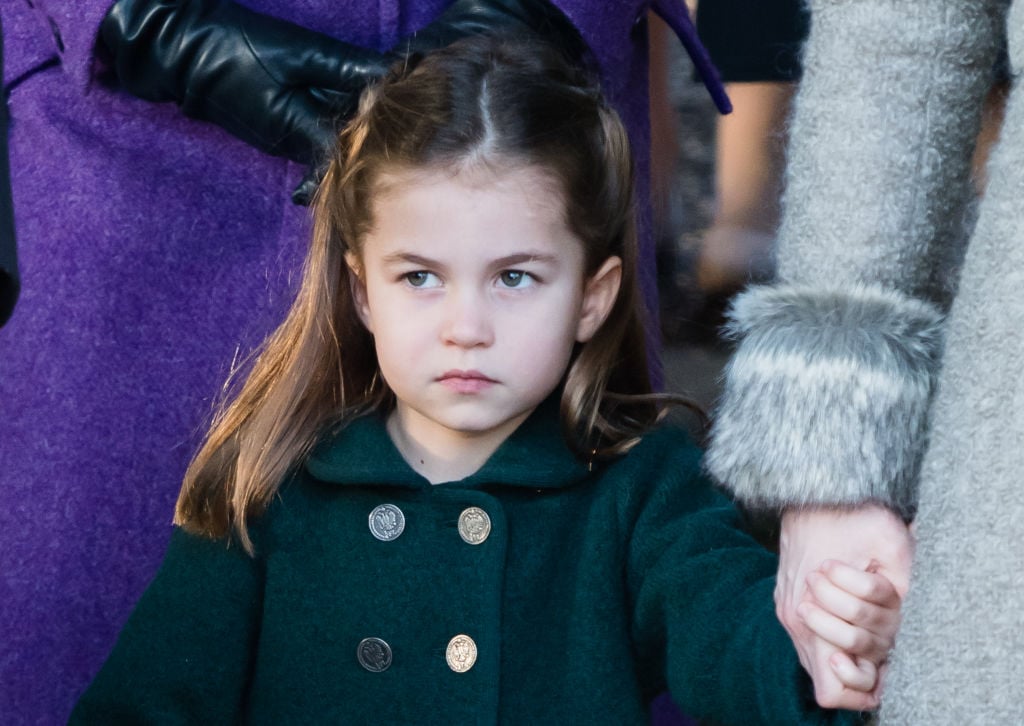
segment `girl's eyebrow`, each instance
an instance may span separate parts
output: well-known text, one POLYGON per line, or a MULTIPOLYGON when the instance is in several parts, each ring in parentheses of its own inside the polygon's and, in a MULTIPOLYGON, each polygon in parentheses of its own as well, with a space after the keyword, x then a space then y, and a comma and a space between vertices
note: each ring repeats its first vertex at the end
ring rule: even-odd
POLYGON ((493 266, 498 267, 506 267, 526 263, 557 264, 557 256, 547 253, 526 251, 528 252, 518 253, 499 258, 493 262, 493 266))
MULTIPOLYGON (((526 251, 505 256, 495 260, 490 264, 495 267, 507 267, 526 263, 557 264, 557 257, 552 254, 536 251, 526 251)), ((439 261, 411 252, 397 252, 383 256, 382 262, 386 265, 405 263, 430 267, 440 265, 439 261)))
POLYGON ((430 267, 438 265, 438 261, 410 252, 396 252, 384 256, 382 260, 383 264, 388 265, 403 263, 409 263, 426 267, 430 267))

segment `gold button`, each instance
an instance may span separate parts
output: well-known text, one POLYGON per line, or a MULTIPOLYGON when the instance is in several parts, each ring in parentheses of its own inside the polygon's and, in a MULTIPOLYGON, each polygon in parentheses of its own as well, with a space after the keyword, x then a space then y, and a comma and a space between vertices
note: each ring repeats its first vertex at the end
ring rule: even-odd
POLYGON ((477 658, 477 648, 475 642, 467 635, 461 634, 451 638, 446 651, 446 661, 451 670, 458 673, 464 673, 473 667, 477 658))
POLYGON ((491 531, 491 522, 487 512, 477 507, 469 507, 462 512, 459 518, 458 525, 459 534, 464 541, 472 545, 479 545, 487 539, 491 531))

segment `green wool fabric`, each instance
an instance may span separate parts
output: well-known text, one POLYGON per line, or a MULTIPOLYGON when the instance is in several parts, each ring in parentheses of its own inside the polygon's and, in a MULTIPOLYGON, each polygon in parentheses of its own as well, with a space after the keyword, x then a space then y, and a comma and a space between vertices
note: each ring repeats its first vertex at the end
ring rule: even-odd
POLYGON ((856 714, 818 710, 789 638, 775 618, 772 596, 776 560, 739 528, 737 512, 701 475, 700 452, 680 431, 666 428, 651 433, 628 455, 590 469, 574 458, 561 439, 555 408, 546 404, 527 420, 475 475, 458 482, 433 486, 407 466, 376 416, 360 418, 322 443, 256 526, 254 559, 232 542, 206 540, 176 529, 160 572, 142 598, 106 664, 73 713, 71 723, 229 724, 426 724, 646 723, 648 700, 667 687, 686 713, 723 724, 853 723, 856 714), (405 516, 405 530, 393 541, 377 540, 369 528, 370 513, 381 504, 395 505, 405 516), (470 545, 459 535, 458 518, 467 507, 479 507, 490 516, 492 531, 482 544, 470 545), (370 636, 388 643, 393 657, 388 669, 374 673, 360 665, 356 646, 370 636), (449 668, 445 651, 456 634, 472 637, 479 654, 474 666, 462 674, 449 668))

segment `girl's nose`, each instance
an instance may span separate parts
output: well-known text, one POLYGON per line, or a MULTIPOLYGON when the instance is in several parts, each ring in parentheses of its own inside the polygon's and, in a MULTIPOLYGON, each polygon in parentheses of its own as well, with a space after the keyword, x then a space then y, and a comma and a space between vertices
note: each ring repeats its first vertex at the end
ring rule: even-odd
POLYGON ((471 291, 451 291, 446 302, 445 317, 442 334, 445 343, 462 347, 485 347, 494 343, 494 331, 491 313, 484 297, 471 291))

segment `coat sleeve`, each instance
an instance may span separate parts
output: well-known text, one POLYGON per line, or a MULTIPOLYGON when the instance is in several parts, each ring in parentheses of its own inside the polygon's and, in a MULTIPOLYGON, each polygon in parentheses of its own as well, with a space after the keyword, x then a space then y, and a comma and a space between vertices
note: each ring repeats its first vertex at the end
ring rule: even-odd
MULTIPOLYGON (((795 649, 775 615, 773 596, 777 558, 741 530, 736 508, 700 474, 699 453, 692 449, 684 453, 658 457, 660 462, 643 472, 647 492, 636 505, 628 559, 628 579, 633 609, 633 637, 640 660, 641 678, 646 683, 665 683, 681 710, 699 719, 722 724, 860 724, 860 714, 822 709, 815 704, 811 680, 800 665, 795 649)), ((670 451, 673 445, 662 442, 658 447, 670 451)))
POLYGON ((916 504, 915 480, 923 451, 928 410, 941 353, 943 314, 953 296, 969 214, 971 154, 979 126, 981 101, 992 79, 1006 4, 1000 0, 903 3, 890 0, 810 0, 811 28, 804 56, 804 73, 792 120, 784 206, 777 247, 778 285, 750 289, 735 301, 729 332, 739 343, 728 368, 707 462, 711 474, 748 505, 769 508, 806 504, 852 504, 876 500, 908 515, 916 504))
POLYGON ((257 638, 261 608, 262 576, 260 562, 248 556, 239 546, 186 533, 176 528, 160 569, 122 631, 111 655, 75 708, 69 724, 151 723, 155 724, 208 723, 226 724, 240 722, 257 638))
POLYGON ((95 54, 99 25, 114 0, 37 0, 33 5, 33 13, 40 30, 40 37, 46 37, 52 46, 52 53, 58 57, 65 72, 69 74, 76 85, 85 90, 91 81, 96 58, 95 54))

